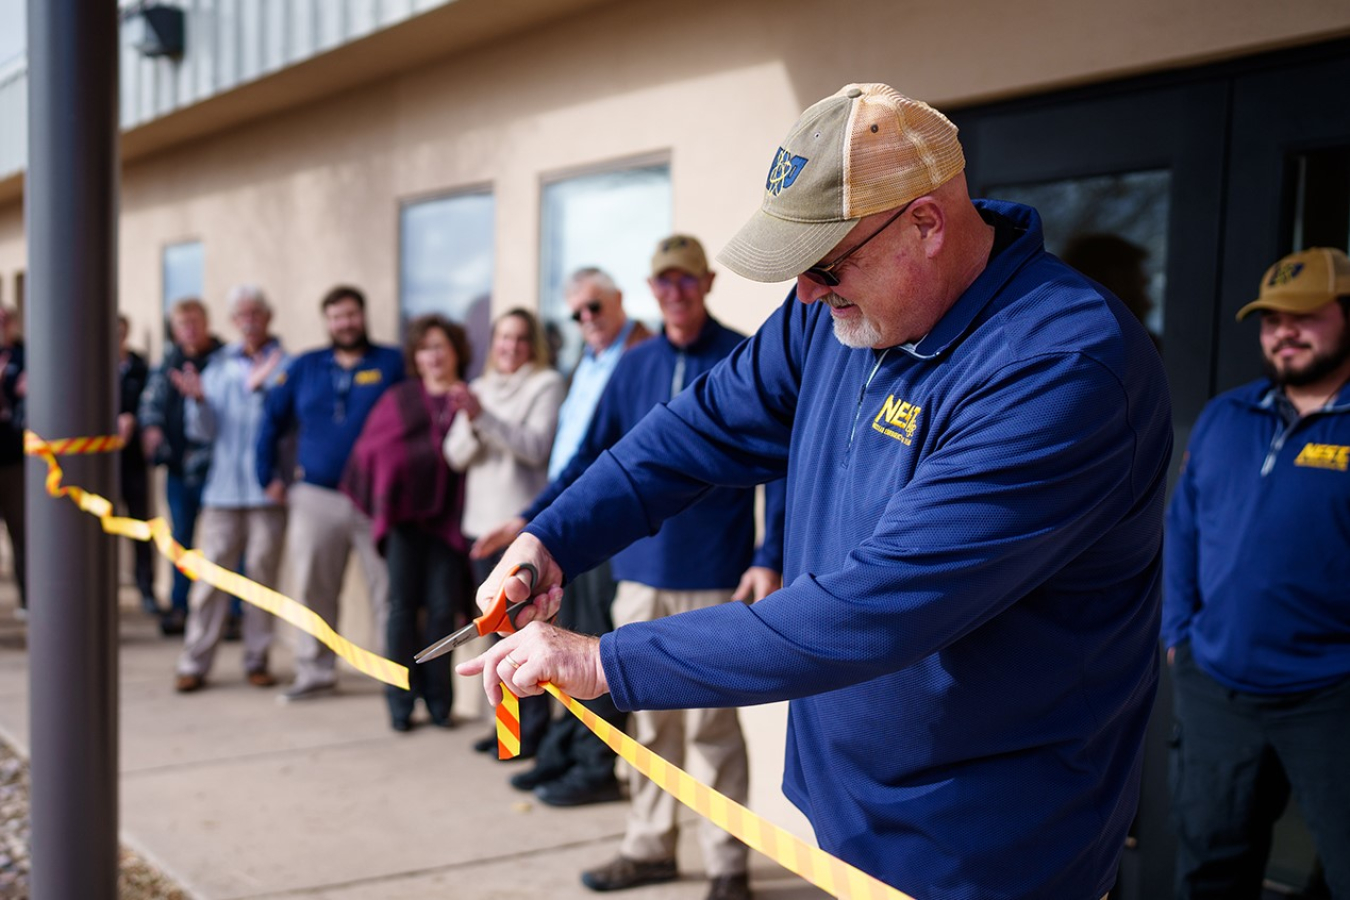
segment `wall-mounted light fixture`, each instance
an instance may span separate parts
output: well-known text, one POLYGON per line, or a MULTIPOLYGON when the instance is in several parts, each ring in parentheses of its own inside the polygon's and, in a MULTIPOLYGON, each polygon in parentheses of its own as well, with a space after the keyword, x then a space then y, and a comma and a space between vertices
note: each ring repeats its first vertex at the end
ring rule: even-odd
POLYGON ((132 46, 142 54, 149 57, 179 57, 183 54, 185 40, 184 11, 179 7, 156 3, 147 3, 126 13, 126 21, 139 30, 132 33, 132 46))

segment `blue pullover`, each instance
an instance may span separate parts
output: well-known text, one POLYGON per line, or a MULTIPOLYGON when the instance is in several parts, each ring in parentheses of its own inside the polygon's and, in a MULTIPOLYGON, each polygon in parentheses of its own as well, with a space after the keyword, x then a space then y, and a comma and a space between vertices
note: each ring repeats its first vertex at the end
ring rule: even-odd
POLYGON ((1156 687, 1162 514, 1172 434, 1167 383, 1149 336, 1122 304, 1044 251, 1039 216, 1028 207, 981 200, 982 215, 1016 234, 922 341, 884 351, 847 349, 834 338, 828 306, 787 301, 750 339, 690 391, 654 411, 530 526, 566 572, 580 572, 687 505, 712 483, 744 485, 788 475, 785 588, 754 605, 731 604, 622 628, 601 638, 601 663, 620 709, 728 706, 791 699, 784 788, 812 822, 822 847, 924 900, 1095 900, 1111 888, 1138 797, 1142 743, 1156 687))
POLYGON ((292 426, 298 427, 296 478, 310 484, 335 490, 352 448, 372 407, 386 389, 404 378, 405 366, 402 354, 394 348, 371 344, 358 364, 349 369, 338 365, 333 347, 308 352, 292 360, 277 385, 268 392, 257 447, 256 475, 263 487, 278 477, 289 483, 293 474, 278 471, 278 442, 292 426))
MULTIPOLYGON (((754 546, 754 490, 714 486, 690 508, 664 522, 655 534, 635 541, 612 557, 612 577, 666 590, 735 589, 744 571, 753 564, 782 572, 784 485, 778 480, 765 488, 765 539, 757 551, 754 546)), ((727 356, 744 340, 744 336, 709 317, 696 339, 685 347, 676 347, 663 332, 633 347, 620 358, 606 386, 580 446, 560 475, 538 497, 522 517, 532 520, 655 407, 665 403, 727 356)))
POLYGON ((1184 470, 1168 511, 1163 628, 1164 644, 1170 648, 1189 640, 1197 664, 1218 682, 1234 690, 1260 694, 1286 694, 1325 687, 1350 677, 1350 387, 1343 387, 1334 403, 1300 418, 1284 395, 1264 378, 1218 396, 1204 409, 1191 435, 1184 470))

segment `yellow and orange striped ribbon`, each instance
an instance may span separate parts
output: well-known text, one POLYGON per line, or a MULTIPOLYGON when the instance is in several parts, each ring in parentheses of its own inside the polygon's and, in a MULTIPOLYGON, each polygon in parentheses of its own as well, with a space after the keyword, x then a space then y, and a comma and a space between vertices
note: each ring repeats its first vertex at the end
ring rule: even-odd
POLYGON ((503 685, 503 700, 497 705, 495 713, 499 758, 503 760, 515 758, 521 752, 521 736, 519 706, 519 700, 516 695, 503 685))
MULTIPOLYGON (((909 896, 793 835, 704 784, 641 745, 551 684, 541 685, 631 766, 690 808, 751 847, 835 897, 851 900, 914 900, 909 896)), ((80 509, 98 517, 105 532, 153 543, 190 578, 204 580, 218 588, 262 608, 314 636, 362 672, 381 681, 408 689, 408 669, 348 642, 312 611, 287 597, 206 560, 198 551, 184 548, 173 539, 168 524, 161 518, 146 521, 112 516, 113 506, 107 499, 73 485, 64 485, 56 455, 108 452, 122 448, 122 441, 115 436, 44 441, 31 431, 25 433, 25 453, 43 458, 49 467, 45 486, 52 497, 69 497, 80 509)), ((503 700, 495 710, 499 757, 506 759, 520 754, 519 699, 503 685, 503 700)))
MULTIPOLYGON (((631 766, 682 803, 744 843, 833 896, 850 900, 915 900, 910 896, 799 838, 703 783, 642 745, 551 684, 546 682, 540 685, 557 699, 575 716, 631 766)), ((501 759, 509 758, 519 752, 518 699, 504 684, 502 701, 497 710, 497 730, 501 759), (508 746, 514 746, 516 752, 509 756, 502 752, 508 746), (508 745, 507 740, 513 733, 514 745, 508 745), (509 714, 501 711, 510 704, 509 714)))
POLYGON ((107 436, 46 441, 28 430, 25 434, 25 453, 45 459, 48 469, 45 481, 47 491, 54 498, 67 497, 82 510, 98 518, 105 532, 142 541, 150 541, 186 575, 193 580, 202 580, 244 601, 261 608, 316 638, 362 673, 383 682, 406 690, 409 685, 407 668, 359 647, 340 635, 321 617, 308 608, 286 596, 208 561, 196 550, 183 547, 173 539, 170 527, 162 517, 148 521, 114 516, 112 503, 105 498, 76 486, 62 484, 63 474, 55 456, 109 452, 120 449, 124 443, 116 436, 107 436))

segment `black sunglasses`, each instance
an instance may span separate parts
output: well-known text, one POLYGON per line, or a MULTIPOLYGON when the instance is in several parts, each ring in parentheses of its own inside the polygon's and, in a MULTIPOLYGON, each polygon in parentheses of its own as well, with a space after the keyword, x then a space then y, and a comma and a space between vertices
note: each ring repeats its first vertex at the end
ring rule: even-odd
POLYGON ((571 316, 572 321, 579 324, 582 320, 582 315, 583 311, 588 312, 593 317, 598 315, 602 309, 602 302, 592 300, 586 303, 572 313, 571 316))
POLYGON ((804 271, 802 275, 823 286, 834 287, 840 285, 840 279, 832 272, 835 268, 861 249, 886 229, 906 211, 913 201, 911 201, 903 206, 889 219, 866 239, 831 263, 825 264, 818 263, 804 271))

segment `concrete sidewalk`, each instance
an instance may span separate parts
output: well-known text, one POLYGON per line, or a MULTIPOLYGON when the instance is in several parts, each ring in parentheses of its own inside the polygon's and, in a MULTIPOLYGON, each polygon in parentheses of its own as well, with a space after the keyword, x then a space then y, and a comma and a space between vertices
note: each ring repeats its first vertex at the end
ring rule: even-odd
MULTIPOLYGON (((471 751, 471 743, 489 730, 486 722, 468 721, 449 731, 424 725, 403 736, 389 729, 380 685, 347 669, 338 696, 285 707, 274 701, 280 688, 261 690, 243 682, 240 644, 224 644, 207 688, 192 696, 173 693, 173 667, 181 642, 160 637, 153 622, 140 612, 134 592, 123 592, 121 637, 121 838, 201 900, 292 897, 331 900, 380 900, 423 896, 451 898, 597 898, 577 880, 581 870, 610 860, 623 830, 626 802, 563 810, 547 807, 510 788, 505 779, 529 762, 503 763, 471 751)), ((12 618, 15 592, 8 581, 0 585, 0 734, 26 754, 29 730, 27 654, 23 626, 12 618)), ((681 881, 624 892, 626 900, 699 900, 707 892, 694 827, 681 832, 681 881)), ((752 853, 752 879, 757 896, 769 900, 807 900, 825 895, 763 857, 752 853)), ((290 653, 282 639, 272 665, 282 678, 290 674, 290 653)), ((476 691, 476 683, 459 679, 456 691, 476 691)))

